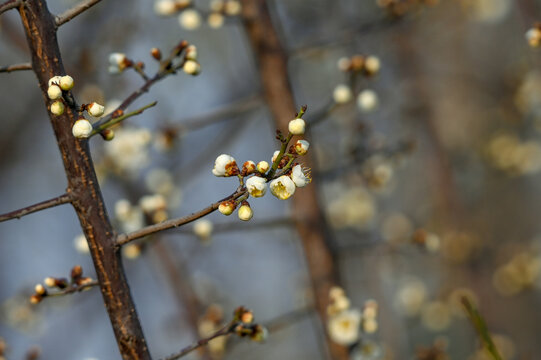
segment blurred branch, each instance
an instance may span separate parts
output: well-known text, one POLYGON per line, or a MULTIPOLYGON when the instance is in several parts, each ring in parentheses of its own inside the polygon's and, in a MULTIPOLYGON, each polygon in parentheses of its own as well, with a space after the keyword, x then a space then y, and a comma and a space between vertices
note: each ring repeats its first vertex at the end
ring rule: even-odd
POLYGON ((0 14, 11 9, 18 7, 22 2, 21 0, 8 0, 0 4, 0 14))
POLYGON ((49 208, 68 203, 72 201, 72 196, 69 194, 64 194, 59 196, 45 201, 16 210, 5 214, 0 215, 0 222, 1 222, 16 218, 19 219, 23 216, 39 211, 49 208))
POLYGON ((95 5, 102 0, 85 0, 80 2, 80 3, 60 14, 55 17, 56 26, 58 27, 68 22, 91 7, 95 5))
POLYGON ((463 296, 461 300, 466 312, 469 317, 479 336, 488 351, 494 360, 503 360, 496 347, 492 339, 485 322, 482 316, 467 297, 463 296))
POLYGON ((32 70, 32 67, 30 63, 29 62, 27 63, 23 63, 5 66, 4 67, 0 67, 0 73, 3 72, 7 72, 7 73, 15 71, 30 70, 32 70))
POLYGON ((203 346, 208 344, 212 340, 216 338, 221 336, 225 336, 233 333, 235 328, 234 323, 230 323, 225 326, 212 335, 206 338, 201 339, 190 345, 184 348, 177 353, 170 355, 162 360, 173 360, 178 359, 203 346))
POLYGON ((312 306, 308 306, 300 309, 296 309, 270 320, 265 323, 265 327, 268 329, 269 333, 274 333, 279 331, 294 324, 298 321, 300 321, 314 313, 316 309, 312 306))
POLYGON ((221 121, 226 119, 231 116, 246 112, 256 108, 261 105, 262 99, 260 95, 255 95, 238 101, 228 105, 213 112, 193 117, 184 121, 177 125, 177 129, 182 132, 197 130, 221 121))
MULTIPOLYGON (((291 115, 297 111, 287 69, 288 56, 280 42, 270 14, 269 3, 263 0, 242 0, 244 26, 259 66, 259 72, 264 91, 265 99, 273 116, 277 129, 287 129, 291 115)), ((316 192, 316 188, 313 184, 294 195, 292 203, 293 208, 292 212, 299 215, 296 224, 296 228, 303 246, 315 300, 315 304, 320 320, 324 325, 327 321, 327 307, 329 303, 329 290, 339 282, 334 262, 334 255, 328 243, 329 233, 316 192)), ((325 341, 331 358, 335 360, 349 359, 348 349, 335 343, 325 333, 325 341)), ((309 152, 305 157, 306 164, 314 169, 309 152)))
POLYGON ((234 193, 227 197, 218 201, 199 211, 184 217, 169 220, 156 224, 148 226, 128 234, 122 234, 117 237, 116 244, 118 246, 122 246, 134 240, 162 231, 184 225, 211 213, 218 209, 219 205, 224 201, 236 199, 247 193, 246 188, 239 187, 234 193))
POLYGON ((71 286, 70 287, 57 292, 51 293, 47 293, 47 297, 54 297, 67 295, 87 290, 93 287, 99 286, 99 282, 95 280, 86 284, 71 286))
POLYGON ((123 114, 117 117, 113 117, 109 120, 98 125, 99 126, 94 126, 92 132, 90 136, 97 134, 106 129, 128 118, 141 114, 145 110, 156 105, 157 101, 151 103, 127 114, 123 114))

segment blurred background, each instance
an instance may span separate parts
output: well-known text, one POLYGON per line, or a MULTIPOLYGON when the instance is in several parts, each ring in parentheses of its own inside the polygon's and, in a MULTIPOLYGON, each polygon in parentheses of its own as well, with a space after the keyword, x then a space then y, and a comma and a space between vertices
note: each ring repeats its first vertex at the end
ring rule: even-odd
MULTIPOLYGON (((124 248, 126 272, 153 358, 173 353, 229 319, 239 304, 253 309, 257 322, 268 326, 271 335, 263 345, 234 337, 213 343, 209 357, 221 359, 328 359, 324 333, 350 347, 353 359, 487 359, 458 300, 465 293, 480 307, 504 359, 539 359, 541 280, 540 206, 541 138, 541 55, 524 36, 539 18, 541 2, 533 0, 392 1, 356 0, 268 0, 273 22, 288 55, 289 78, 297 105, 307 104, 308 140, 315 161, 312 168, 313 183, 330 230, 326 239, 351 311, 377 305, 377 321, 356 323, 348 331, 322 323, 312 308, 314 302, 303 248, 293 225, 296 215, 290 200, 281 201, 269 194, 250 201, 255 216, 248 222, 214 213, 204 222, 190 224, 124 248), (344 331, 355 339, 344 341, 344 331)), ((111 109, 143 83, 135 71, 109 74, 109 53, 119 52, 144 63, 150 75, 159 68, 148 52, 155 46, 165 54, 183 38, 196 46, 202 73, 194 78, 181 72, 158 83, 129 109, 135 109, 157 99, 158 105, 116 129, 112 143, 93 138, 91 145, 107 208, 118 232, 132 231, 150 223, 190 214, 234 192, 237 180, 212 176, 215 157, 227 152, 239 162, 269 160, 280 144, 274 139, 276 126, 263 98, 261 81, 252 49, 235 4, 220 5, 199 0, 183 11, 171 11, 163 1, 136 0, 129 2, 104 1, 58 30, 65 71, 76 79, 73 92, 80 104, 96 101, 111 109), (164 204, 145 213, 145 204, 164 204)), ((68 277, 70 269, 79 263, 87 276, 96 277, 74 211, 65 205, 0 224, 0 337, 7 346, 5 359, 22 359, 31 349, 40 348, 40 359, 119 359, 113 334, 98 289, 46 300, 35 306, 27 302, 35 285, 48 276, 68 277)), ((4 213, 64 193, 66 184, 62 163, 34 75, 30 71, 0 74, 1 111, 0 152, 0 212, 4 213)), ((0 66, 28 61, 29 55, 17 11, 10 11, 0 16, 0 66)), ((47 1, 52 12, 59 13, 77 2, 66 0, 47 1)))

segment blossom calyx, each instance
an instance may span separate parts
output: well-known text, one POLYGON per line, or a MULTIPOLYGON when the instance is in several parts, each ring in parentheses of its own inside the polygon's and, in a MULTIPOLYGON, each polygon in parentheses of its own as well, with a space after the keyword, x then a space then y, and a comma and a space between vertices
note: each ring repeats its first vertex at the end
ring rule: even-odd
POLYGON ((226 154, 222 154, 216 158, 214 167, 212 173, 216 176, 221 177, 225 177, 234 176, 239 174, 239 170, 235 160, 232 156, 226 154))

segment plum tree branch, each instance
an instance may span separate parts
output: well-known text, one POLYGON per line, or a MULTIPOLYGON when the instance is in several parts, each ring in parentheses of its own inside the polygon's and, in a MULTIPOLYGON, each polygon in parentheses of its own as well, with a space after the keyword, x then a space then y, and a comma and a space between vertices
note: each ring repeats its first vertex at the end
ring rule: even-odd
POLYGON ((239 187, 233 194, 210 205, 199 211, 180 218, 168 220, 157 224, 151 225, 127 234, 122 234, 117 237, 116 244, 118 246, 122 246, 132 241, 155 233, 187 224, 209 214, 217 210, 220 204, 221 203, 227 200, 234 200, 246 194, 247 190, 244 188, 239 187))
POLYGON ((55 22, 57 27, 58 27, 68 22, 80 14, 84 12, 101 1, 102 0, 85 0, 80 2, 80 3, 60 14, 55 17, 55 22))
POLYGON ((0 4, 0 14, 11 9, 13 9, 19 6, 22 2, 21 0, 8 0, 0 4))
POLYGON ((0 73, 3 72, 7 72, 7 73, 15 71, 33 70, 32 69, 32 67, 30 63, 28 62, 29 63, 24 63, 16 64, 0 67, 0 73))
POLYGON ((0 215, 0 222, 1 222, 16 218, 19 219, 23 216, 39 211, 71 202, 73 199, 70 194, 67 193, 48 200, 47 200, 13 211, 0 215))

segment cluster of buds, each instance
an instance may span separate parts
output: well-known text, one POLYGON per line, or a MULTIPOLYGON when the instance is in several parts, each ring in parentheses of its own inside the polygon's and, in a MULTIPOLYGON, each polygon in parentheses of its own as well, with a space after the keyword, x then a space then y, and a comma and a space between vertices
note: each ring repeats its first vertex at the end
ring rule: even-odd
POLYGON ((334 342, 343 345, 352 345, 358 341, 362 332, 366 334, 375 333, 378 327, 377 319, 378 305, 376 301, 372 300, 367 300, 364 305, 362 312, 356 309, 350 307, 350 301, 341 287, 332 287, 329 292, 330 302, 327 308, 327 313, 329 317, 328 322, 328 329, 329 335, 334 342))
MULTIPOLYGON (((353 79, 358 76, 369 77, 375 76, 379 72, 381 65, 379 58, 372 55, 367 56, 361 55, 355 55, 351 57, 343 57, 338 60, 338 68, 353 79)), ((368 89, 364 89, 357 94, 357 104, 360 110, 364 112, 369 112, 377 108, 378 102, 377 94, 372 90, 368 89)), ((336 104, 344 104, 350 102, 354 97, 355 90, 350 85, 340 84, 333 90, 333 99, 336 104)), ((350 81, 350 83, 355 83, 354 81, 350 81)))
POLYGON ((53 101, 50 106, 50 112, 55 115, 59 116, 63 114, 65 110, 64 97, 63 99, 64 93, 72 89, 74 85, 74 81, 72 77, 68 75, 60 76, 58 75, 51 78, 48 82, 47 95, 49 99, 53 101))
POLYGON ((77 291, 83 290, 93 282, 92 278, 83 276, 83 271, 81 266, 77 265, 72 268, 69 281, 65 278, 60 278, 48 277, 44 279, 44 284, 37 284, 34 289, 34 294, 31 295, 30 300, 31 304, 36 304, 42 301, 46 296, 57 296, 77 291))
POLYGON ((265 341, 268 336, 268 330, 263 326, 259 324, 254 323, 254 316, 252 311, 245 308, 241 306, 235 310, 232 328, 233 332, 240 337, 248 337, 252 340, 257 342, 261 342, 265 341))
POLYGON ((420 6, 433 6, 439 3, 439 0, 377 0, 377 5, 381 8, 385 9, 388 14, 393 17, 401 17, 405 15, 409 12, 420 6))
POLYGON ((525 34, 526 40, 527 40, 530 47, 535 48, 539 47, 541 44, 541 23, 535 23, 532 28, 529 29, 525 34))
POLYGON ((173 73, 178 69, 182 68, 185 73, 193 76, 198 75, 201 71, 201 67, 198 61, 198 52, 196 46, 185 41, 181 41, 178 45, 174 47, 169 57, 163 60, 161 51, 157 48, 153 48, 149 51, 151 55, 155 60, 160 61, 160 70, 173 73), (180 58, 181 62, 175 65, 172 61, 176 58, 180 58))
MULTIPOLYGON (((183 29, 191 31, 199 28, 202 23, 202 17, 199 11, 192 7, 192 0, 157 0, 154 4, 154 10, 157 15, 166 17, 178 15, 178 20, 179 24, 183 29)), ((241 4, 239 0, 214 0, 210 2, 210 12, 207 18, 207 22, 209 27, 217 29, 224 25, 226 16, 236 16, 240 15, 242 8, 241 4)))
POLYGON ((441 243, 440 237, 436 234, 428 231, 424 229, 420 228, 415 231, 412 236, 411 241, 416 245, 422 248, 427 250, 428 252, 435 253, 440 249, 441 243))
POLYGON ((303 187, 311 182, 310 170, 295 162, 296 158, 307 153, 310 145, 308 141, 300 139, 290 146, 290 141, 294 135, 304 135, 306 125, 302 116, 306 110, 305 105, 295 119, 290 121, 288 127, 289 132, 286 138, 277 130, 277 138, 282 144, 281 149, 274 152, 271 160, 272 165, 265 161, 259 161, 256 165, 255 161, 246 161, 240 169, 232 155, 223 154, 217 157, 212 172, 216 177, 225 177, 238 176, 241 186, 246 189, 246 194, 237 199, 224 200, 217 209, 224 215, 231 215, 240 203, 238 215, 241 220, 248 220, 252 218, 253 214, 249 204, 246 200, 250 195, 255 198, 264 196, 267 191, 267 182, 271 193, 276 197, 282 200, 286 200, 293 195, 297 187, 303 187))

